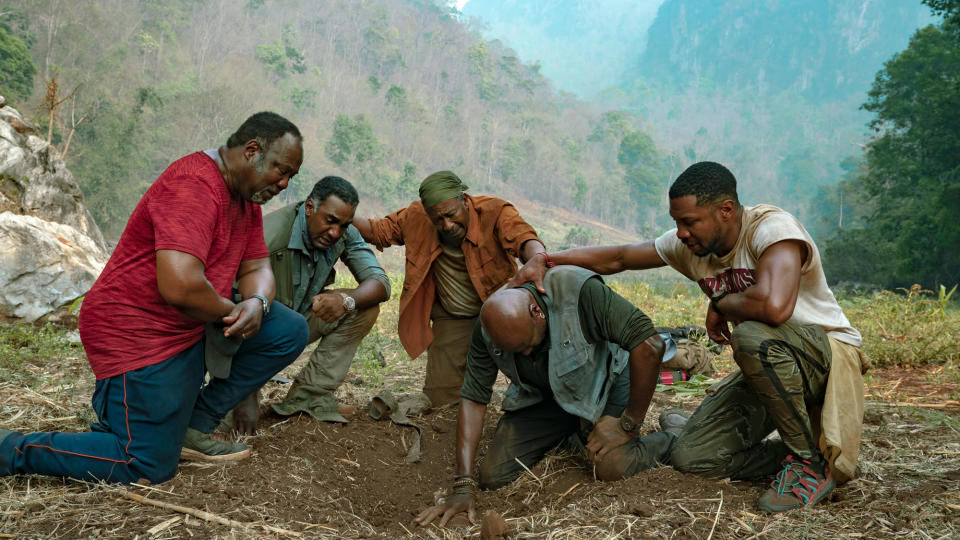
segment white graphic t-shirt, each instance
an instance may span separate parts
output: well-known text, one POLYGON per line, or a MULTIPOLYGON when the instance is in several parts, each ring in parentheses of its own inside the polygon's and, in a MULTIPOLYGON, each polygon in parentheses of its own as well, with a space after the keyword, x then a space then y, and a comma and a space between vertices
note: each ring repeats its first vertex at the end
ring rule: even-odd
POLYGON ((807 246, 807 259, 801 270, 797 302, 789 322, 796 324, 815 324, 823 327, 831 338, 859 347, 863 343, 860 333, 851 326, 827 284, 818 250, 811 237, 794 216, 770 204, 744 207, 740 235, 734 248, 722 258, 713 254, 703 257, 697 256, 677 238, 675 228, 656 238, 655 246, 660 257, 669 265, 698 284, 713 297, 727 290, 732 293, 741 292, 756 283, 756 268, 759 258, 770 245, 785 240, 800 240, 807 246))

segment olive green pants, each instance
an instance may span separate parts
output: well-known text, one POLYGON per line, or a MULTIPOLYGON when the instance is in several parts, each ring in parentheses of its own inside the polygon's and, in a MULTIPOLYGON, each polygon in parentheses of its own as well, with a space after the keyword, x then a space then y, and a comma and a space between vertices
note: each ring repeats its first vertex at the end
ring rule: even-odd
POLYGON ((681 471, 711 477, 749 479, 774 475, 789 452, 809 459, 819 455, 815 435, 808 412, 808 405, 817 409, 822 405, 831 361, 831 350, 827 335, 820 326, 785 324, 775 327, 748 320, 734 328, 731 342, 734 358, 740 369, 713 387, 667 452, 658 456, 637 444, 656 433, 628 442, 624 453, 617 453, 625 477, 666 462, 681 471), (781 438, 767 438, 775 429, 781 438))
POLYGON ((435 302, 431 314, 432 328, 434 338, 427 351, 427 364, 423 391, 431 401, 432 406, 436 407, 452 403, 459 403, 461 389, 466 368, 466 359, 477 318, 458 318, 449 314, 441 307, 439 302, 435 302))

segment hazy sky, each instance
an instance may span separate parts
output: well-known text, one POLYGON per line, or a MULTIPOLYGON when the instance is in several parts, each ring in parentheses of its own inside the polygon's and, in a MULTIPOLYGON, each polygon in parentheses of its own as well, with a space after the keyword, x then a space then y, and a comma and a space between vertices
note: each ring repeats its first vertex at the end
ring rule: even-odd
POLYGON ((485 23, 484 36, 488 39, 498 39, 514 49, 523 61, 529 63, 539 61, 542 67, 541 71, 561 89, 588 98, 607 87, 621 83, 624 73, 636 63, 646 44, 647 32, 664 0, 454 0, 467 18, 479 18, 485 23))

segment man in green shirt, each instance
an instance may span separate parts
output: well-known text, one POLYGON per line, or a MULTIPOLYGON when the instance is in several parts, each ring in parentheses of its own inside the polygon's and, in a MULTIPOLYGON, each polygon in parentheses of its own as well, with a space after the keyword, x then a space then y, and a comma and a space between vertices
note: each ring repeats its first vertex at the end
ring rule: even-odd
MULTIPOLYGON (((373 326, 379 313, 379 304, 391 297, 389 280, 370 248, 352 224, 359 197, 354 187, 342 177, 328 176, 317 182, 307 200, 280 209, 264 216, 264 232, 276 285, 275 300, 300 313, 307 319, 310 332, 309 343, 320 341, 282 402, 272 408, 282 416, 304 411, 320 421, 347 422, 343 415, 352 412, 352 408, 337 404, 333 395, 345 377, 359 344, 373 326), (335 280, 334 263, 343 261, 359 285, 353 289, 327 289, 335 280)), ((234 427, 241 434, 254 434, 259 417, 258 392, 254 392, 234 409, 234 427)))
POLYGON ((459 408, 456 450, 457 468, 451 493, 442 504, 423 511, 415 520, 422 527, 441 516, 441 527, 458 512, 467 511, 470 520, 475 523, 474 488, 494 489, 509 483, 542 458, 550 449, 568 440, 583 444, 601 480, 614 479, 604 458, 614 449, 631 442, 637 459, 644 459, 653 467, 656 458, 666 453, 674 437, 662 432, 641 439, 636 436, 653 394, 665 345, 645 314, 609 288, 597 274, 574 266, 558 267, 544 277, 545 295, 530 283, 496 292, 484 303, 472 337, 459 408), (511 381, 501 406, 503 413, 478 474, 474 475, 474 461, 483 426, 483 418, 499 371, 511 381))

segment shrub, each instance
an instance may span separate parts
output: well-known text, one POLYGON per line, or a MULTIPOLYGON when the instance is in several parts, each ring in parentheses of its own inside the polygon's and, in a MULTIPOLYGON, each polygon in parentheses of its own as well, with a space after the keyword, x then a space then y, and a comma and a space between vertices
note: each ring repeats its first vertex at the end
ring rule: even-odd
POLYGON ((926 364, 956 364, 960 359, 960 312, 950 304, 950 295, 942 286, 938 297, 931 291, 922 289, 921 285, 914 285, 909 289, 899 289, 903 294, 886 291, 875 293, 870 297, 853 297, 843 300, 842 305, 853 326, 862 333, 864 340, 863 349, 877 366, 899 365, 904 366, 914 366, 926 364))

